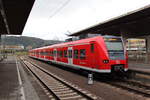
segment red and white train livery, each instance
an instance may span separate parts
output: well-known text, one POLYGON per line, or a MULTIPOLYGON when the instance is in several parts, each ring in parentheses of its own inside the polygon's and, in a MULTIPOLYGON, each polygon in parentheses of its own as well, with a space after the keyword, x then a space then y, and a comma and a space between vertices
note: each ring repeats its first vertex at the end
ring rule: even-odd
POLYGON ((98 36, 90 38, 75 41, 58 44, 53 45, 39 48, 34 49, 29 51, 29 56, 32 57, 46 61, 50 61, 54 63, 60 64, 74 68, 84 69, 85 70, 97 72, 102 73, 106 73, 122 71, 126 71, 128 70, 128 66, 127 59, 126 51, 124 48, 122 40, 120 37, 110 36, 98 36))

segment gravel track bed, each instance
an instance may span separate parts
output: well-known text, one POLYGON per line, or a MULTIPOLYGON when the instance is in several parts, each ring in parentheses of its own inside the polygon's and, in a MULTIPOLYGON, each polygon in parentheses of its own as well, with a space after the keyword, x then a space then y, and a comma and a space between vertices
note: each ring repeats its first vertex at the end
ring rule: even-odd
POLYGON ((87 82, 87 77, 83 75, 79 74, 81 72, 78 70, 74 70, 57 65, 57 68, 56 65, 52 64, 50 64, 40 61, 34 59, 28 58, 28 60, 32 61, 40 66, 53 73, 54 73, 60 77, 61 77, 79 86, 84 89, 89 91, 94 94, 106 100, 148 100, 148 99, 139 95, 137 95, 133 93, 129 92, 125 90, 123 90, 119 88, 114 87, 99 81, 100 80, 95 80, 93 85, 88 85, 87 82), (65 70, 63 69, 65 68, 65 70))

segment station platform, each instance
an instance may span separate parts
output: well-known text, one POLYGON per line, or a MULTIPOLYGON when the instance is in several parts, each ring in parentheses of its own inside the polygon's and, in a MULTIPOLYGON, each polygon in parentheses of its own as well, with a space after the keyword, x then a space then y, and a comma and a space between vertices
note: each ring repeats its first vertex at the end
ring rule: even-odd
POLYGON ((149 73, 150 75, 150 64, 138 63, 133 62, 129 62, 129 70, 131 70, 145 73, 149 73))
POLYGON ((20 100, 21 98, 20 99, 21 95, 20 97, 19 86, 18 77, 16 63, 15 57, 11 57, 13 56, 9 57, 6 59, 0 62, 0 100, 20 100))
POLYGON ((34 79, 31 79, 31 76, 28 76, 20 62, 15 56, 8 56, 7 58, 0 62, 0 100, 48 100, 44 98, 47 97, 41 92, 40 87, 36 84, 34 83, 37 83, 32 80, 34 79), (38 87, 40 88, 37 88, 38 87))

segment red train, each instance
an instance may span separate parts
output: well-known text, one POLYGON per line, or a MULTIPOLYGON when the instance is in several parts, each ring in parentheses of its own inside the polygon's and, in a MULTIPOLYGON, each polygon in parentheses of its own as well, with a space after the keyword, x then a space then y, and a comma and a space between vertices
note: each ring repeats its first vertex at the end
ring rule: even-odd
POLYGON ((122 40, 120 37, 112 36, 98 36, 90 38, 75 41, 48 46, 35 49, 29 51, 29 56, 32 57, 46 61, 50 61, 54 63, 61 64, 69 67, 82 69, 86 70, 91 71, 102 73, 108 73, 113 72, 126 71, 128 70, 128 66, 127 59, 126 51, 124 48, 122 40))

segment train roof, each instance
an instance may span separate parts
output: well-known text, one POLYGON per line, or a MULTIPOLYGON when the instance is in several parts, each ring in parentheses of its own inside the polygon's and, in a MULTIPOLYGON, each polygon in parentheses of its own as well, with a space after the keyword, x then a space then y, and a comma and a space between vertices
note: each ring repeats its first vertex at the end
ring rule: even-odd
POLYGON ((111 36, 105 35, 107 36, 98 36, 90 38, 83 39, 75 41, 68 42, 64 43, 56 44, 48 46, 41 47, 39 48, 33 49, 30 51, 35 50, 46 49, 56 47, 56 48, 59 47, 64 47, 70 45, 79 44, 84 43, 88 43, 92 41, 97 41, 101 38, 104 37, 113 38, 118 36, 111 36))

